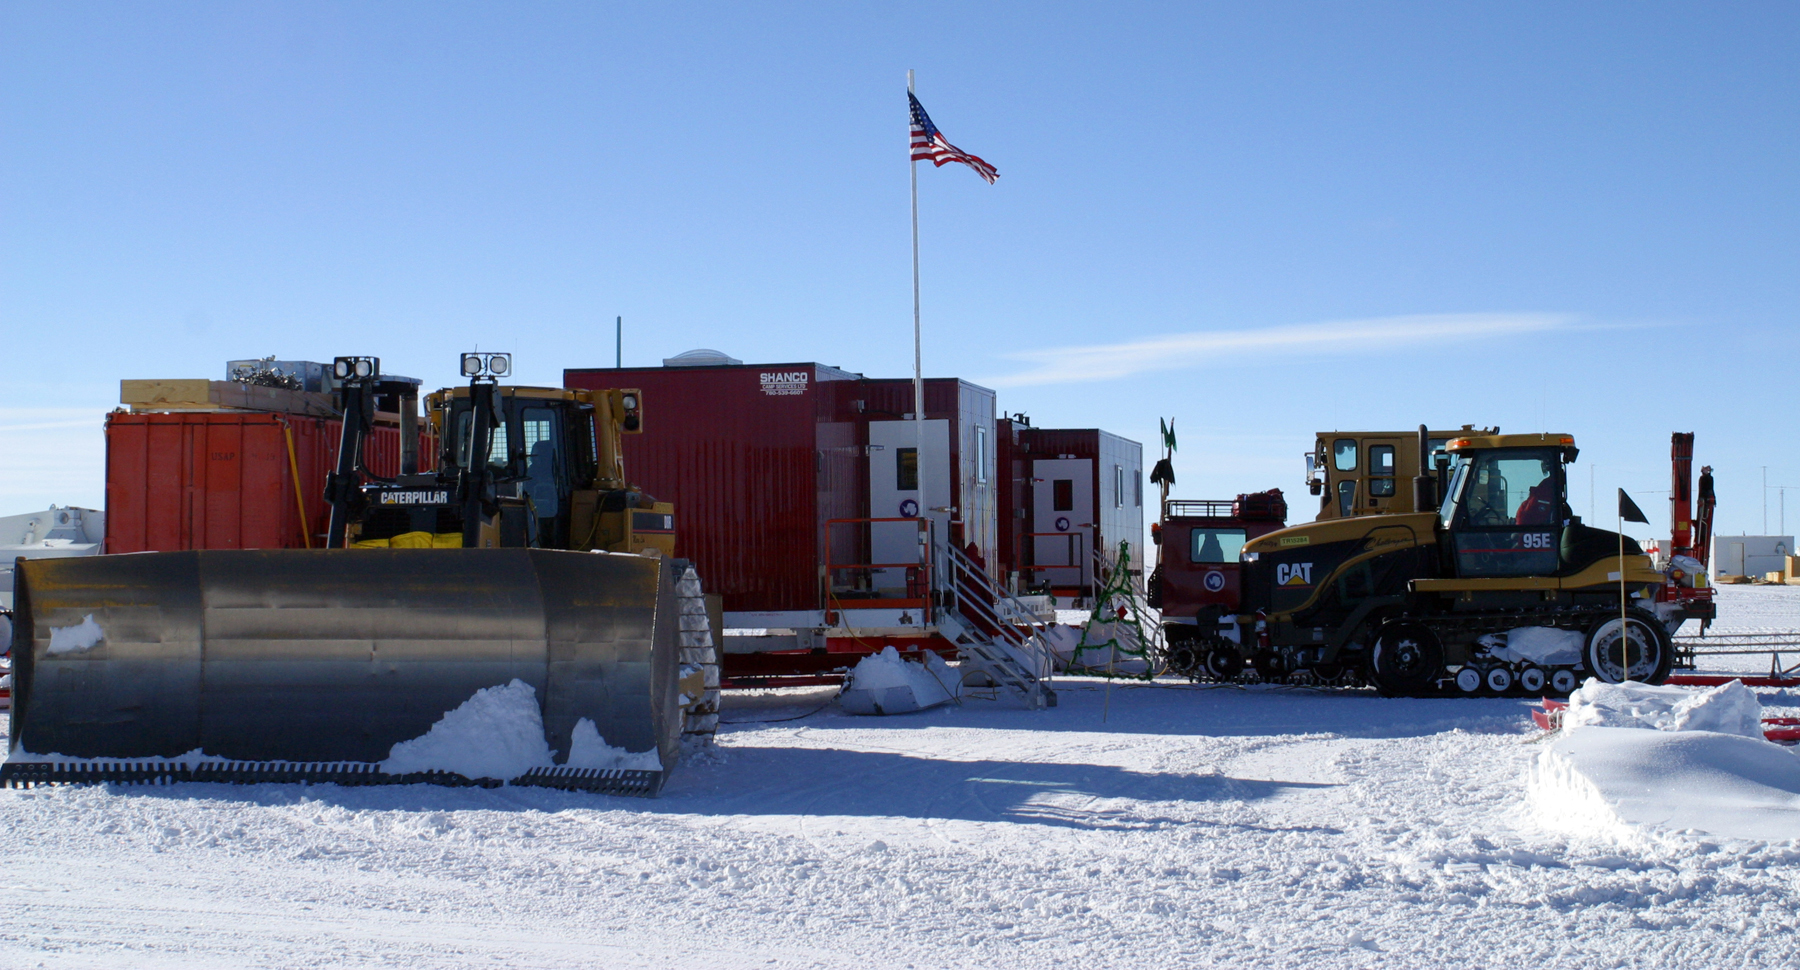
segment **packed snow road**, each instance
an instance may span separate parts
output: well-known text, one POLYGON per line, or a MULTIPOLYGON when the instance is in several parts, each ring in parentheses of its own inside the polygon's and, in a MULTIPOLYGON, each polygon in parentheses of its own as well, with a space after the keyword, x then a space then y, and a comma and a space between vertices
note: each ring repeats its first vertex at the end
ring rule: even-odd
MULTIPOLYGON (((851 718, 828 705, 830 690, 731 695, 716 753, 682 768, 656 801, 538 790, 191 785, 0 790, 0 827, 8 838, 0 889, 0 967, 1194 967, 1790 967, 1800 963, 1800 841, 1754 842, 1559 826, 1536 814, 1526 780, 1541 743, 1519 699, 1386 700, 1358 692, 1122 685, 1066 680, 1058 709, 1029 713, 982 698, 902 718, 851 718)), ((1768 713, 1792 713, 1795 697, 1764 693, 1768 713)))

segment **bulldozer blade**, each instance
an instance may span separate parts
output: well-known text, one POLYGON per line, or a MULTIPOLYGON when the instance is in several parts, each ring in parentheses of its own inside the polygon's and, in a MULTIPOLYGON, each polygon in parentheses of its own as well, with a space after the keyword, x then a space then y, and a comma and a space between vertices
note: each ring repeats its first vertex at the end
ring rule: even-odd
MULTIPOLYGON (((631 751, 657 750, 666 769, 680 756, 679 609, 674 586, 687 564, 638 556, 527 549, 447 549, 439 550, 215 550, 24 561, 17 572, 13 650, 15 689, 10 751, 93 759, 176 758, 197 750, 239 766, 192 765, 191 779, 231 781, 255 777, 384 784, 403 776, 367 777, 397 743, 419 737, 480 689, 521 680, 535 688, 549 745, 559 763, 566 760, 577 721, 591 719, 607 744, 631 751)), ((519 782, 565 788, 654 794, 661 781, 567 774, 559 767, 519 782)), ((19 764, 5 769, 14 778, 72 769, 19 764)), ((120 764, 118 772, 143 772, 151 766, 120 764)))

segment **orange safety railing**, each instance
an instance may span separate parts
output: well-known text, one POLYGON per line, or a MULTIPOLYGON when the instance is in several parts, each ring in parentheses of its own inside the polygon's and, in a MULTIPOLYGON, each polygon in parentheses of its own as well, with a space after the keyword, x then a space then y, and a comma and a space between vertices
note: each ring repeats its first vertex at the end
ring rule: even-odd
MULTIPOLYGON (((922 517, 829 519, 825 522, 824 591, 829 622, 835 622, 834 612, 840 609, 873 608, 877 609, 928 608, 932 601, 932 521, 922 517), (853 548, 872 549, 874 545, 874 528, 883 523, 916 523, 919 539, 917 559, 902 562, 836 561, 833 530, 860 529, 862 541, 853 544, 853 548), (904 596, 881 596, 872 584, 877 570, 905 569, 904 596), (839 574, 850 572, 850 584, 840 584, 839 574)), ((872 551, 865 558, 873 559, 872 551)))

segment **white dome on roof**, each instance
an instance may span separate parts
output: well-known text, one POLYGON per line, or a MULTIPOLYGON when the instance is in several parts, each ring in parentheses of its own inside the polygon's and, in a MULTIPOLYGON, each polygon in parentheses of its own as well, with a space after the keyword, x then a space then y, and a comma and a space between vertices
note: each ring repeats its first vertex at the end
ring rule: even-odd
POLYGON ((743 361, 731 357, 718 350, 701 348, 688 351, 671 358, 663 359, 664 367, 689 367, 742 365, 743 361))

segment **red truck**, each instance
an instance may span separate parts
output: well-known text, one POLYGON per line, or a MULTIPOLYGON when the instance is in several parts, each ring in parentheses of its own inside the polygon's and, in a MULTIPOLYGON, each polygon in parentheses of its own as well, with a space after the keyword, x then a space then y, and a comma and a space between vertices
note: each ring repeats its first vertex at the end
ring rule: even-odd
POLYGON ((1231 680, 1242 670, 1241 652, 1236 649, 1240 595, 1240 550, 1246 542, 1284 527, 1288 508, 1279 488, 1264 492, 1238 495, 1234 500, 1167 500, 1163 520, 1151 529, 1158 548, 1158 560, 1148 588, 1150 606, 1161 611, 1169 671, 1197 678, 1231 680), (1233 649, 1215 650, 1214 644, 1229 639, 1233 649))

